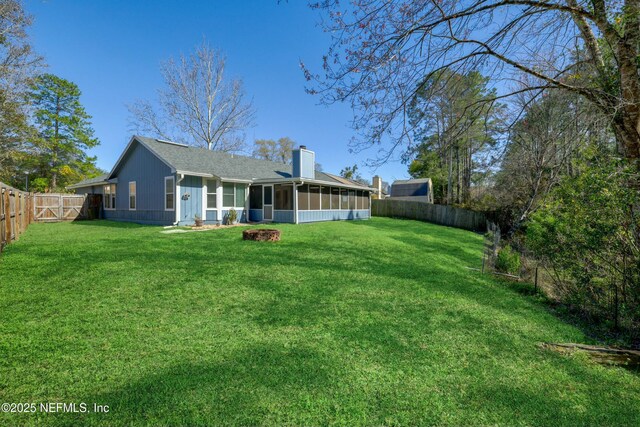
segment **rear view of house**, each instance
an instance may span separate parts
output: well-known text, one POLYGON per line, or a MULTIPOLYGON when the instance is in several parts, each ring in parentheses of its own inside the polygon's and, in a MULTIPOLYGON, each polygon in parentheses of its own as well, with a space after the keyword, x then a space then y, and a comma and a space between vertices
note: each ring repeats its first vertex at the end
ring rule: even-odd
POLYGON ((370 215, 370 188, 349 180, 315 170, 315 153, 302 146, 292 151, 293 163, 289 165, 203 149, 134 135, 109 174, 70 186, 78 194, 90 193, 103 195, 103 217, 107 219, 159 225, 178 225, 193 224, 197 215, 209 224, 224 222, 230 210, 235 209, 241 222, 252 221, 268 221, 294 223, 335 220, 368 219, 370 215))

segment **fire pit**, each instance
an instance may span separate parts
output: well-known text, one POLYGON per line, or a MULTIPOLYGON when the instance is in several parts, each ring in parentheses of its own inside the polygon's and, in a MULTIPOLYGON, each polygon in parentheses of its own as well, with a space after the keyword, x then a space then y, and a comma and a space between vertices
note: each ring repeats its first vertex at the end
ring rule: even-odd
POLYGON ((251 229, 249 230, 243 230, 243 240, 266 241, 280 241, 280 230, 272 229, 251 229))

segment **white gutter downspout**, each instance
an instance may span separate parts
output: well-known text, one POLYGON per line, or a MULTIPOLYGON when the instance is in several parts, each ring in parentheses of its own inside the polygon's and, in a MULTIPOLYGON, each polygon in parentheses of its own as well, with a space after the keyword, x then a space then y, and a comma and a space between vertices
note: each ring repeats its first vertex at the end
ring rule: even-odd
POLYGON ((294 224, 298 224, 299 223, 298 218, 298 187, 299 187, 305 184, 303 180, 298 184, 297 185, 294 181, 293 183, 294 197, 294 224))
POLYGON ((176 181, 176 185, 175 190, 176 193, 174 198, 176 203, 175 208, 175 212, 176 216, 175 221, 172 225, 177 226, 179 222, 180 214, 180 182, 184 179, 184 175, 180 173, 176 175, 179 177, 176 181))

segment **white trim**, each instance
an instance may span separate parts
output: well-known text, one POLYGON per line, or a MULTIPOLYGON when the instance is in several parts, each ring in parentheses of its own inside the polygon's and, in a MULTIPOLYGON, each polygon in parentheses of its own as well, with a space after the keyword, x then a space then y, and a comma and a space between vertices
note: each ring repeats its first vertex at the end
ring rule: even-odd
POLYGON ((105 184, 102 189, 103 195, 103 209, 108 211, 112 211, 116 210, 116 206, 115 206, 117 198, 118 197, 112 197, 112 195, 117 195, 117 185, 115 184, 105 184), (112 206, 108 208, 106 207, 105 206, 105 194, 104 187, 107 187, 105 186, 110 186, 108 187, 114 186, 115 190, 115 192, 111 192, 111 187, 110 189, 109 198, 110 202, 114 202, 109 204, 112 206))
POLYGON ((174 211, 176 206, 176 197, 175 182, 175 178, 172 174, 171 176, 165 176, 164 179, 164 188, 163 190, 164 194, 164 198, 163 203, 165 212, 166 211, 174 211), (173 208, 167 208, 167 205, 166 200, 167 200, 166 196, 172 193, 167 193, 167 180, 168 180, 170 179, 172 180, 173 194, 173 208))
POLYGON ((299 213, 299 196, 298 198, 299 189, 303 184, 304 186, 304 181, 302 181, 298 184, 294 183, 292 184, 293 188, 293 210, 294 224, 298 224, 299 222, 299 217, 298 219, 299 213))
POLYGON ((218 181, 217 179, 203 178, 203 201, 204 199, 203 207, 203 211, 206 215, 206 211, 217 211, 218 207, 218 199, 217 194, 218 190, 218 184, 217 186, 218 181), (208 207, 208 194, 216 194, 216 207, 208 207), (209 191, 209 187, 206 181, 213 181, 215 186, 215 190, 211 193, 209 191))
POLYGON ((268 221, 273 222, 275 208, 274 210, 275 203, 274 184, 264 184, 266 185, 262 185, 261 195, 263 208, 262 209, 262 220, 264 221, 268 221), (271 204, 269 205, 271 208, 271 216, 270 220, 265 218, 264 208, 266 204, 264 200, 264 190, 267 186, 271 188, 271 204))
POLYGON ((175 190, 175 208, 176 220, 176 224, 178 224, 180 220, 180 207, 181 203, 180 188, 180 182, 184 179, 184 175, 178 174, 178 179, 176 179, 175 190))
POLYGON ((176 170, 176 174, 177 173, 184 175, 196 176, 203 177, 212 178, 216 177, 216 176, 212 174, 202 173, 193 172, 180 170, 176 170))
POLYGON ((129 211, 133 211, 137 210, 137 186, 136 181, 129 181, 128 184, 128 203, 129 211), (131 195, 132 197, 131 190, 131 184, 134 184, 134 194, 133 192, 134 200, 134 206, 132 209, 131 204, 131 195))
POLYGON ((336 182, 331 182, 323 180, 312 179, 306 178, 282 178, 278 179, 270 178, 258 178, 253 180, 253 184, 271 184, 295 183, 300 185, 303 184, 310 184, 343 188, 353 189, 374 192, 375 190, 369 187, 365 187, 364 185, 347 185, 342 183, 336 182))
POLYGON ((250 179, 244 179, 228 178, 220 177, 218 178, 225 182, 239 183, 250 184, 254 183, 254 180, 250 179))
POLYGON ((222 182, 220 179, 216 179, 216 210, 217 214, 216 215, 217 221, 222 221, 223 219, 222 207, 223 201, 223 191, 222 182))
POLYGON ((201 177, 201 218, 204 222, 206 220, 207 204, 207 180, 205 177, 201 177))

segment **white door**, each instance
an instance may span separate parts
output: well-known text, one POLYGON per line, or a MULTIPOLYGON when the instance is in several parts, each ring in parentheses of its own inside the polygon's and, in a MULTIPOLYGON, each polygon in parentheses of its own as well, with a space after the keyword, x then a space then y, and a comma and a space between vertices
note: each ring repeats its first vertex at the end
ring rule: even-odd
POLYGON ((264 185, 263 188, 263 221, 273 221, 273 185, 264 185))

